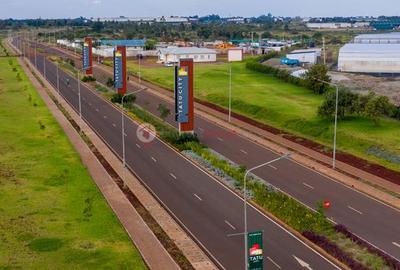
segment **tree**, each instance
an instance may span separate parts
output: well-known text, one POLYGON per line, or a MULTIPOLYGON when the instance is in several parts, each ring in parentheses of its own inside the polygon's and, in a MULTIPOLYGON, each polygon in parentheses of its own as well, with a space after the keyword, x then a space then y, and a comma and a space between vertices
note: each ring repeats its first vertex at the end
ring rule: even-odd
POLYGON ((106 84, 108 87, 112 87, 114 84, 114 80, 113 79, 109 77, 107 80, 106 84))
MULTIPOLYGON (((342 119, 346 117, 346 115, 350 115, 356 112, 356 103, 358 96, 350 91, 346 89, 339 89, 338 102, 338 118, 342 119)), ((336 108, 336 89, 330 89, 324 96, 324 100, 318 109, 318 115, 324 117, 328 118, 332 118, 335 116, 336 108)))
POLYGON ((170 109, 167 108, 167 106, 161 103, 158 106, 157 110, 158 110, 163 121, 165 121, 165 119, 169 116, 171 112, 170 113, 170 109))
MULTIPOLYGON (((136 96, 134 95, 127 95, 129 96, 125 96, 124 101, 124 105, 130 105, 135 102, 136 98, 136 96)), ((120 103, 121 105, 122 101, 123 95, 119 93, 115 93, 111 98, 111 102, 116 103, 120 103)))
POLYGON ((380 96, 370 99, 369 101, 366 105, 365 110, 365 115, 371 119, 375 124, 375 125, 379 125, 379 121, 381 116, 389 114, 390 103, 388 97, 380 96))
POLYGON ((147 39, 145 43, 145 49, 148 50, 154 50, 156 47, 156 41, 152 39, 147 39))
POLYGON ((326 92, 329 88, 329 84, 326 82, 330 82, 331 80, 328 74, 328 69, 326 65, 318 64, 312 66, 306 74, 305 78, 307 86, 315 93, 318 94, 322 94, 326 92))

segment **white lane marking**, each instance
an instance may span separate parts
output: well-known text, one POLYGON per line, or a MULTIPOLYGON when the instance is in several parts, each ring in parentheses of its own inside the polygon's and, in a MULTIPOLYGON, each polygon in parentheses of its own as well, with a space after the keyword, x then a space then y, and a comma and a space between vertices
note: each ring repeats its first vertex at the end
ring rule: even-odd
POLYGON ((299 263, 301 267, 308 270, 312 270, 312 267, 311 269, 310 264, 299 258, 294 255, 293 256, 298 263, 299 263))
POLYGON ((112 127, 116 127, 116 124, 115 123, 111 124, 114 126, 112 127))
POLYGON ((222 138, 218 137, 217 138, 218 140, 222 142, 224 140, 222 138))
POLYGON ((234 230, 236 230, 236 229, 229 221, 225 220, 224 222, 230 227, 234 230))
POLYGON ((278 269, 281 269, 281 267, 273 260, 269 257, 266 258, 273 263, 278 269))
POLYGON ((396 242, 392 242, 393 246, 394 244, 395 246, 400 248, 400 244, 396 242))
POLYGON ((240 149, 240 153, 241 152, 247 155, 248 153, 244 150, 240 149))
POLYGON ((128 135, 125 133, 124 134, 127 138, 128 135))
POLYGON ((96 108, 96 112, 99 112, 99 110, 100 109, 96 108))
POLYGON ((303 181, 303 185, 311 189, 314 189, 314 187, 304 182, 303 181))
POLYGON ((278 168, 270 164, 268 166, 273 169, 276 170, 278 170, 278 168))
POLYGON ((157 160, 153 157, 150 158, 155 162, 157 162, 157 160))
POLYGON ((202 197, 201 199, 197 194, 194 194, 195 197, 201 201, 202 201, 202 197))
POLYGON ((107 119, 107 116, 105 115, 102 117, 105 119, 107 119))
POLYGON ((359 214, 362 214, 362 212, 350 206, 348 206, 348 208, 359 214))
POLYGON ((177 179, 177 178, 174 174, 170 173, 170 176, 175 179, 177 179))
POLYGON ((137 148, 141 149, 140 148, 142 147, 138 144, 136 144, 137 148))

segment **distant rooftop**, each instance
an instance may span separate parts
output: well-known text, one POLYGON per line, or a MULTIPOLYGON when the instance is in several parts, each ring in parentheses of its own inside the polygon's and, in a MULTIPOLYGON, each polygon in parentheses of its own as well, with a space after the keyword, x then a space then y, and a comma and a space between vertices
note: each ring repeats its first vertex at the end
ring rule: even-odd
POLYGON ((145 40, 100 40, 100 44, 102 45, 113 46, 119 46, 136 47, 144 47, 145 45, 145 40))
POLYGON ((392 38, 396 38, 400 39, 400 32, 391 32, 391 33, 373 34, 362 34, 355 37, 355 39, 376 39, 374 38, 381 39, 392 38))
POLYGON ((314 52, 320 53, 321 51, 321 49, 319 48, 312 48, 308 49, 303 49, 295 50, 291 52, 287 53, 290 54, 295 54, 310 53, 316 53, 314 52))
POLYGON ((340 49, 340 53, 361 53, 382 54, 388 54, 386 53, 400 54, 400 44, 363 44, 355 43, 357 44, 352 43, 354 44, 347 44, 340 49))
POLYGON ((172 48, 164 48, 160 49, 160 52, 164 54, 177 54, 175 55, 182 54, 214 54, 218 53, 214 50, 206 48, 190 47, 174 47, 172 48))

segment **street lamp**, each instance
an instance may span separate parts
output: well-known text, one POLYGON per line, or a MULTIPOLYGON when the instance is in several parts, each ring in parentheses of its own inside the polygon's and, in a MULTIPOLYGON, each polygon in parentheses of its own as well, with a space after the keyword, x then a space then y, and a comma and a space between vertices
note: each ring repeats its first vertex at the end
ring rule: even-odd
POLYGON ((79 112, 80 122, 79 127, 80 133, 82 130, 82 126, 81 128, 82 122, 82 112, 81 107, 82 109, 81 102, 81 89, 80 76, 80 72, 91 68, 94 66, 89 66, 87 67, 83 67, 85 68, 78 69, 77 77, 78 83, 78 96, 79 108, 79 112))
POLYGON ((279 157, 275 159, 262 164, 254 167, 246 171, 243 181, 244 181, 243 195, 244 201, 244 243, 245 259, 245 269, 247 270, 248 268, 248 251, 247 253, 248 245, 248 241, 247 236, 248 232, 247 215, 247 177, 249 173, 264 166, 269 165, 282 159, 288 158, 292 154, 286 154, 284 155, 279 157))
POLYGON ((139 86, 141 83, 141 59, 142 55, 140 53, 138 60, 139 58, 138 64, 139 62, 139 69, 138 76, 139 86))
POLYGON ((230 63, 229 70, 229 104, 228 108, 229 107, 228 118, 229 124, 231 121, 231 114, 232 108, 231 110, 232 96, 232 67, 230 63))
POLYGON ((339 91, 339 87, 337 84, 330 82, 322 80, 315 78, 318 81, 334 86, 336 89, 336 96, 335 107, 334 134, 333 149, 332 164, 332 168, 335 169, 336 167, 336 150, 337 132, 338 113, 338 105, 339 91))
POLYGON ((121 112, 121 124, 122 142, 122 152, 123 166, 124 170, 126 166, 125 153, 125 129, 124 118, 125 120, 124 113, 124 101, 125 97, 130 96, 139 92, 146 90, 146 88, 145 88, 123 95, 123 96, 121 100, 122 109, 121 112))

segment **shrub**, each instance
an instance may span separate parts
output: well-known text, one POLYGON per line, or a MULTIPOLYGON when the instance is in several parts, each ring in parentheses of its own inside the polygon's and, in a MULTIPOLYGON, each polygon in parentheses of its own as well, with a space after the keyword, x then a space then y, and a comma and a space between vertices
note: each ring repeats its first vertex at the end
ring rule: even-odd
MULTIPOLYGON (((117 103, 121 104, 122 100, 122 99, 124 95, 123 95, 119 93, 115 93, 117 94, 113 94, 113 96, 111 98, 111 102, 116 103, 117 103)), ((129 105, 135 102, 136 98, 136 96, 134 95, 127 95, 129 96, 125 96, 124 101, 124 105, 129 105)))
POLYGON ((91 82, 96 81, 96 78, 92 76, 84 76, 81 80, 84 82, 91 82))
POLYGON ((113 87, 114 85, 114 80, 113 79, 109 77, 107 80, 106 85, 109 87, 113 87))
POLYGON ((363 240, 348 230, 344 225, 338 224, 334 226, 334 228, 337 232, 341 233, 344 235, 352 241, 362 247, 364 247, 371 253, 373 253, 381 257, 390 268, 396 270, 400 270, 400 262, 396 260, 382 251, 376 248, 367 242, 363 240))
POLYGON ((319 246, 337 259, 348 266, 353 270, 368 270, 368 268, 364 266, 360 263, 355 260, 348 254, 341 249, 335 244, 333 243, 327 238, 325 236, 319 235, 313 232, 309 231, 305 231, 301 234, 311 241, 319 246))

